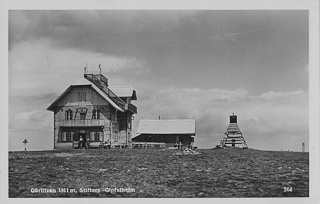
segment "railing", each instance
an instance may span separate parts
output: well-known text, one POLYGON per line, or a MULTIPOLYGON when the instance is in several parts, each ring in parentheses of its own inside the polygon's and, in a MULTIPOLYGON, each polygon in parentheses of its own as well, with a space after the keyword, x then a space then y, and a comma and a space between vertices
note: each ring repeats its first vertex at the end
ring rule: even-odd
POLYGON ((148 148, 152 149, 157 148, 165 148, 166 146, 166 144, 164 143, 160 143, 144 142, 133 142, 132 144, 132 148, 134 149, 138 148, 139 149, 143 148, 144 149, 148 149, 148 148))
POLYGON ((61 121, 61 126, 70 127, 78 127, 83 126, 88 127, 92 126, 90 127, 97 126, 104 126, 104 120, 92 119, 90 120, 65 120, 61 121))
MULTIPOLYGON (((84 74, 84 78, 88 79, 90 81, 95 84, 98 88, 107 94, 110 99, 120 107, 123 109, 125 109, 125 102, 118 97, 107 87, 107 83, 101 82, 96 76, 98 75, 88 74, 84 74)), ((107 78, 99 74, 100 79, 107 81, 107 78)))
POLYGON ((126 104, 125 106, 125 110, 128 110, 132 112, 133 113, 137 114, 137 107, 132 104, 126 104))
POLYGON ((101 81, 107 86, 108 86, 108 79, 101 74, 95 74, 94 76, 101 81))

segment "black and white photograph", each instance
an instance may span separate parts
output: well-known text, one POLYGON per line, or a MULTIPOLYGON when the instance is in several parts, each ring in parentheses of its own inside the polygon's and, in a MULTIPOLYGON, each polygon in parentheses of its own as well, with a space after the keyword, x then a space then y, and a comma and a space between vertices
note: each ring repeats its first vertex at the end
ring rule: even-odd
POLYGON ((311 1, 307 4, 292 0, 283 5, 273 2, 249 1, 216 1, 192 5, 185 0, 174 6, 169 3, 165 6, 151 6, 144 1, 124 1, 111 6, 99 1, 84 1, 84 6, 73 4, 67 6, 31 5, 6 3, 6 17, 5 48, 7 65, 5 74, 1 77, 1 95, 3 115, 1 119, 1 127, 7 131, 2 142, 1 162, 8 165, 1 168, 1 197, 10 202, 16 202, 18 198, 32 198, 36 203, 41 198, 47 198, 54 202, 75 202, 75 198, 89 198, 102 202, 121 202, 123 198, 131 198, 127 202, 147 202, 143 198, 156 199, 170 198, 170 202, 211 202, 217 199, 221 202, 242 202, 247 198, 267 203, 315 203, 320 201, 315 189, 319 186, 319 2, 311 1), (198 200, 179 200, 182 198, 190 198, 198 200))

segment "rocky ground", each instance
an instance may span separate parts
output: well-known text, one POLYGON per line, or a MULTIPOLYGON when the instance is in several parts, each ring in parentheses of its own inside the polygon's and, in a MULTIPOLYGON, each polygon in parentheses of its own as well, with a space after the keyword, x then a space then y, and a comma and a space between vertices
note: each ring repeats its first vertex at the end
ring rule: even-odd
POLYGON ((309 197, 309 154, 300 152, 263 151, 251 149, 218 149, 196 150, 202 154, 190 155, 183 155, 175 154, 179 150, 135 149, 104 149, 100 150, 66 150, 44 151, 9 152, 9 197, 161 197, 210 197, 214 198, 227 197, 309 197))

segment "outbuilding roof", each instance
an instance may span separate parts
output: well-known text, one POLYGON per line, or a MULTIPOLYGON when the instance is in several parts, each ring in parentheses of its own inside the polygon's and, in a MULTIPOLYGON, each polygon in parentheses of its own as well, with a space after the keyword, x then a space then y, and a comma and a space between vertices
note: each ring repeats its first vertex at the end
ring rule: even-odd
POLYGON ((129 86, 109 86, 108 88, 119 97, 128 97, 132 99, 130 100, 137 100, 136 93, 136 92, 133 87, 129 86))
POLYGON ((195 124, 195 120, 193 119, 178 119, 174 120, 140 120, 139 125, 137 131, 137 136, 141 134, 188 134, 195 135, 196 126, 195 124))
POLYGON ((113 106, 113 107, 122 112, 124 112, 124 110, 115 103, 109 98, 107 94, 100 89, 94 84, 88 80, 84 78, 81 79, 73 83, 57 98, 46 110, 53 111, 53 108, 58 101, 73 87, 76 86, 90 86, 97 92, 113 106))

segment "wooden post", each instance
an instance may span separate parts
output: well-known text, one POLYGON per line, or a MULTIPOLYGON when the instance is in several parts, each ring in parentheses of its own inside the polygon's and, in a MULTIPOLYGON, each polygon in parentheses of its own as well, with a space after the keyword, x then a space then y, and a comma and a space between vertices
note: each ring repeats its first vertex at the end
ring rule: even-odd
POLYGON ((235 147, 235 139, 232 139, 232 147, 235 147))

